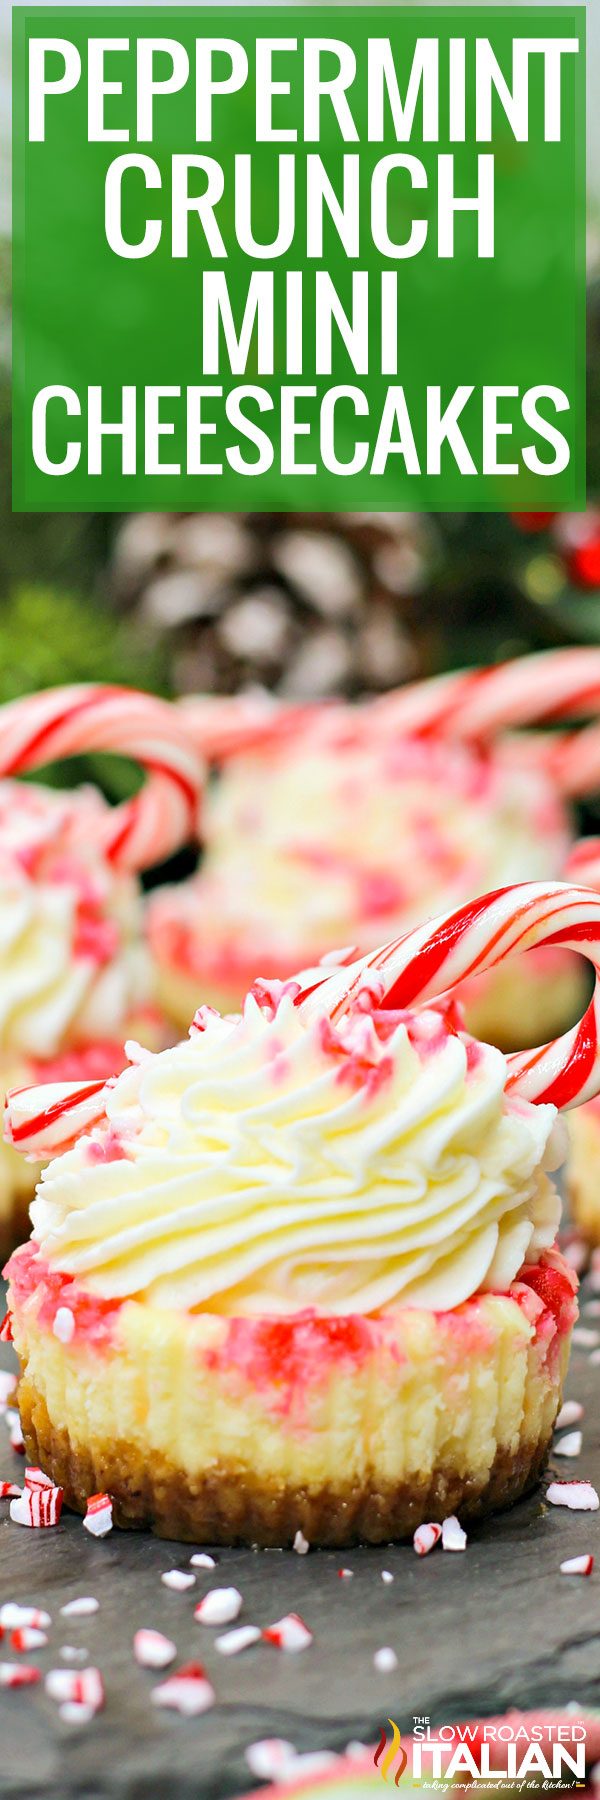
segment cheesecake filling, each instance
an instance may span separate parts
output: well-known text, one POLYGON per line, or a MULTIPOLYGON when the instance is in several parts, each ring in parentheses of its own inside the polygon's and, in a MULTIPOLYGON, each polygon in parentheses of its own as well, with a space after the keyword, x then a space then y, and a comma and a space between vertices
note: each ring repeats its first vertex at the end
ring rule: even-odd
POLYGON ((430 915, 450 909, 465 898, 526 877, 543 879, 562 867, 569 844, 568 819, 541 772, 502 755, 480 754, 469 747, 408 739, 378 740, 359 709, 340 715, 322 714, 310 737, 236 759, 209 791, 204 825, 206 852, 199 881, 156 893, 149 905, 150 942, 158 960, 183 967, 200 979, 265 967, 284 974, 342 944, 358 943, 363 951, 430 915))

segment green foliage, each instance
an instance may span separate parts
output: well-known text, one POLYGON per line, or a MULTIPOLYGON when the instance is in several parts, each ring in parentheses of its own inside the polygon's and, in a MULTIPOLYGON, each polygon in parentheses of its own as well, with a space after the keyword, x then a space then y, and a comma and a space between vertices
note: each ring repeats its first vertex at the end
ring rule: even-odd
MULTIPOLYGON (((43 688, 81 681, 98 681, 142 688, 161 693, 169 692, 166 656, 160 645, 147 645, 133 622, 118 617, 96 598, 86 598, 40 585, 19 586, 0 602, 0 703, 43 688)), ((77 758, 50 771, 47 777, 59 785, 72 785, 83 780, 95 780, 111 798, 118 798, 134 789, 138 778, 122 759, 105 755, 77 758)))

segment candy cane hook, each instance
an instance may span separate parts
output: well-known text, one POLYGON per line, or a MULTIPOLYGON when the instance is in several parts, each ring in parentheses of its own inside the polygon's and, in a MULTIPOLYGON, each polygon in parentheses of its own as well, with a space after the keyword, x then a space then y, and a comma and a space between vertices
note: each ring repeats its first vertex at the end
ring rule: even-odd
POLYGON ((402 1009, 421 1005, 451 991, 461 982, 501 963, 508 957, 546 944, 576 951, 590 961, 596 973, 595 993, 581 1022, 561 1037, 537 1049, 509 1054, 507 1087, 534 1101, 551 1101, 563 1110, 580 1104, 600 1091, 600 896, 585 888, 559 883, 512 886, 487 895, 418 928, 343 968, 322 967, 299 976, 300 990, 295 1002, 308 1019, 325 1015, 336 1021, 368 994, 379 1007, 402 1009))
POLYGON ((104 751, 121 754, 141 764, 148 777, 139 794, 112 809, 98 827, 103 853, 122 869, 139 870, 166 857, 197 832, 201 797, 204 783, 204 766, 178 708, 147 693, 92 684, 65 687, 22 698, 0 707, 0 777, 10 777, 83 752, 104 751))

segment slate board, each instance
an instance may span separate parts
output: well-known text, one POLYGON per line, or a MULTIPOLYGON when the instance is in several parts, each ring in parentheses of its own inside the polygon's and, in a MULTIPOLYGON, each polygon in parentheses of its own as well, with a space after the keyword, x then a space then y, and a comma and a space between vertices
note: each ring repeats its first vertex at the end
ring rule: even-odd
MULTIPOLYGON (((373 1743, 389 1713, 407 1730, 415 1715, 429 1715, 433 1724, 517 1707, 597 1703, 600 1677, 600 1514, 577 1514, 545 1506, 541 1490, 516 1508, 473 1531, 465 1554, 416 1557, 411 1546, 298 1555, 278 1552, 220 1551, 217 1573, 198 1572, 195 1589, 180 1594, 164 1589, 161 1571, 188 1565, 192 1548, 116 1531, 103 1541, 92 1542, 75 1516, 65 1514, 57 1530, 33 1532, 9 1523, 6 1502, 0 1507, 0 1599, 43 1605, 53 1619, 49 1647, 28 1657, 44 1671, 61 1665, 60 1644, 84 1645, 106 1681, 106 1708, 90 1726, 66 1726, 41 1687, 0 1692, 0 1794, 3 1800, 178 1800, 227 1800, 253 1787, 243 1751, 256 1738, 288 1737, 299 1750, 342 1749, 351 1738, 373 1743), (315 1634, 312 1647, 293 1657, 260 1644, 234 1659, 223 1659, 213 1648, 215 1633, 193 1623, 193 1605, 214 1582, 238 1585, 245 1601, 241 1621, 267 1625, 291 1610, 299 1612, 315 1634), (142 1625, 161 1629, 177 1643, 179 1661, 202 1660, 213 1680, 218 1705, 194 1721, 155 1709, 149 1691, 162 1676, 136 1667, 131 1650, 133 1631, 142 1625), (590 1580, 559 1575, 561 1559, 590 1549, 598 1552, 598 1566, 590 1580), (99 1614, 83 1620, 63 1620, 59 1608, 82 1593, 98 1597, 99 1614), (389 1677, 375 1673, 373 1653, 386 1644, 396 1649, 399 1669, 389 1677), (337 1577, 342 1562, 354 1571, 350 1582, 337 1577), (382 1584, 381 1570, 393 1571, 394 1584, 382 1584)), ((585 1404, 583 1452, 575 1465, 558 1458, 555 1473, 585 1475, 600 1489, 600 1368, 590 1365, 589 1351, 574 1350, 568 1392, 585 1404)), ((23 1460, 11 1451, 0 1421, 0 1477, 22 1482, 23 1460)), ((11 1352, 2 1350, 2 1366, 11 1366, 11 1352)))

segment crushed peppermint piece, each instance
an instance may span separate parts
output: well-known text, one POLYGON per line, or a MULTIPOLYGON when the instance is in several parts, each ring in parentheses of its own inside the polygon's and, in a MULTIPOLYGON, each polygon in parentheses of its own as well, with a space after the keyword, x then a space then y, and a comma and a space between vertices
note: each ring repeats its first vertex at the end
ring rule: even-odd
POLYGON ((583 1510, 596 1511, 600 1506, 600 1502, 597 1492, 588 1480, 560 1481, 556 1480, 550 1483, 546 1492, 546 1500, 552 1505, 567 1507, 572 1510, 583 1510))
POLYGON ((446 1551, 459 1552, 465 1550, 467 1542, 467 1535, 460 1525, 458 1517, 451 1515, 442 1522, 442 1549, 446 1551))
POLYGON ((262 1636, 264 1640, 285 1651, 294 1653, 304 1650, 313 1640, 313 1635, 300 1616, 295 1613, 290 1613, 263 1631, 262 1636))
POLYGON ((59 1706, 59 1717, 63 1723, 81 1725, 90 1723, 95 1716, 96 1708, 91 1705, 73 1701, 66 1701, 59 1706))
POLYGON ((383 1647, 376 1652, 373 1659, 375 1669, 380 1673, 392 1673, 398 1666, 398 1659, 396 1654, 392 1648, 388 1647, 383 1647))
POLYGON ((100 1710, 104 1704, 104 1688, 101 1674, 97 1668, 88 1666, 79 1673, 57 1668, 49 1671, 45 1678, 45 1690, 49 1698, 61 1705, 68 1704, 88 1708, 94 1713, 100 1710))
POLYGON ((99 1603, 97 1599, 91 1596, 81 1596, 76 1598, 62 1606, 60 1609, 61 1614, 66 1617, 82 1617, 89 1616, 96 1613, 99 1609, 99 1603))
POLYGON ((45 1632, 33 1627, 18 1627, 12 1631, 10 1638, 11 1648, 18 1653, 22 1653, 46 1646, 49 1638, 45 1632))
POLYGON ((0 1687, 8 1688, 26 1686, 39 1682, 41 1678, 41 1672, 38 1668, 29 1665, 0 1662, 0 1687))
POLYGON ((211 1589, 195 1608, 194 1617, 197 1622, 207 1626, 218 1626, 232 1623, 239 1615, 243 1603, 241 1594, 235 1587, 211 1589))
POLYGON ((154 1705, 173 1709, 186 1716, 192 1716, 203 1713, 214 1704, 215 1694, 211 1683, 201 1665, 194 1663, 188 1663, 172 1674, 159 1686, 152 1690, 151 1699, 154 1705))
POLYGON ((296 1749, 289 1741, 280 1739, 266 1739, 257 1741, 246 1748, 245 1759, 252 1774, 259 1779, 268 1781, 290 1767, 296 1760, 296 1749))
POLYGON ((195 1553, 190 1559, 191 1566, 199 1568, 212 1569, 217 1566, 217 1559, 207 1553, 195 1553))
POLYGON ((25 1489, 36 1490, 51 1490, 54 1486, 52 1479, 45 1474, 39 1467, 27 1467, 24 1476, 25 1489))
POLYGON ((40 1629, 45 1629, 51 1625, 51 1617, 47 1612, 32 1606, 25 1606, 12 1602, 6 1602, 0 1608, 0 1627, 7 1630, 15 1628, 28 1626, 40 1629))
POLYGON ((594 1564, 594 1556, 591 1554, 584 1554, 563 1561, 560 1565, 560 1572, 569 1575, 580 1575, 587 1576, 591 1574, 594 1564))
POLYGON ((88 1498, 86 1512, 83 1522, 83 1526, 93 1537, 103 1537, 111 1531, 113 1526, 113 1507, 111 1497, 106 1493, 100 1493, 88 1498))
POLYGON ((175 1568, 161 1573, 161 1582, 168 1588, 174 1591, 182 1592, 194 1586, 196 1577, 189 1572, 175 1568))
POLYGON ((219 1653, 225 1656, 237 1655, 261 1639, 262 1633, 259 1627, 248 1625, 232 1630, 217 1638, 214 1647, 219 1653))
POLYGON ((586 1349, 584 1348, 594 1349, 600 1346, 600 1333, 596 1330, 587 1328, 583 1326, 576 1326, 572 1332, 572 1341, 573 1345, 579 1348, 586 1349))
POLYGON ((310 1546, 309 1542, 300 1529, 296 1532, 293 1544, 293 1549, 296 1554, 303 1556, 309 1553, 310 1546))
POLYGON ((0 1342, 9 1343, 13 1341, 12 1334, 11 1314, 7 1311, 0 1327, 0 1342))
POLYGON ((574 1400, 566 1400, 561 1408, 555 1422, 555 1430, 559 1430, 569 1426, 576 1425, 582 1420, 584 1411, 583 1405, 579 1402, 574 1400))
POLYGON ((413 1538, 413 1546, 417 1554, 421 1556, 428 1554, 437 1544, 442 1536, 442 1526, 435 1522, 421 1524, 415 1531, 413 1538))
POLYGON ((576 1430, 566 1434, 553 1445, 553 1453, 556 1456, 571 1457, 578 1457, 581 1451, 582 1445, 582 1434, 581 1430, 576 1430))
POLYGON ((60 1520, 63 1498, 63 1489, 58 1487, 42 1488, 42 1489, 26 1488, 19 1497, 10 1501, 9 1507, 10 1517, 13 1523, 36 1529, 56 1526, 60 1520))
POLYGON ((75 1319, 72 1310, 66 1306, 60 1306, 57 1310, 53 1323, 53 1335, 64 1345, 70 1343, 74 1335, 75 1329, 75 1319))
POLYGON ((19 1486, 8 1481, 2 1481, 0 1484, 0 1500, 20 1496, 22 1491, 19 1486))
POLYGON ((338 1571, 338 1578, 345 1580, 351 1580, 353 1577, 353 1571, 346 1567, 341 1567, 338 1571))
POLYGON ((66 1700, 72 1700, 76 1697, 74 1684, 80 1681, 80 1677, 66 1670, 55 1669, 48 1672, 45 1678, 45 1690, 49 1697, 58 1702, 62 1702, 66 1700))
POLYGON ((135 1633, 133 1641, 134 1655, 138 1664, 142 1667, 154 1669, 162 1669, 172 1662, 177 1654, 175 1644, 160 1632, 149 1628, 141 1628, 135 1633))
POLYGON ((394 1579, 394 1575, 388 1570, 383 1570, 381 1573, 382 1582, 386 1585, 393 1583, 394 1579))

